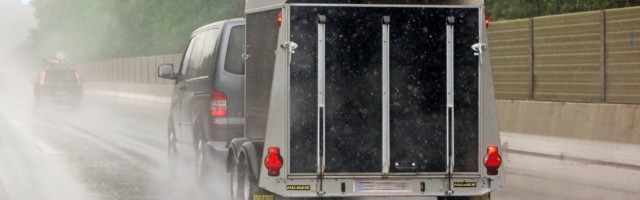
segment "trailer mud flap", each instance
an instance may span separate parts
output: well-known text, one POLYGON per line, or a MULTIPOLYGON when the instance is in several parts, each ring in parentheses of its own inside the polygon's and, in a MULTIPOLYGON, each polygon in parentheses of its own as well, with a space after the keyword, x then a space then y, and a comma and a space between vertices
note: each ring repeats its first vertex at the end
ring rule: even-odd
POLYGON ((457 172, 478 172, 478 58, 473 55, 472 45, 478 43, 479 10, 475 8, 368 7, 292 6, 290 10, 290 40, 299 45, 292 57, 290 68, 290 173, 298 174, 337 175, 377 174, 382 177, 395 174, 418 173, 440 174, 444 177, 457 172), (449 16, 455 21, 447 23, 449 16))

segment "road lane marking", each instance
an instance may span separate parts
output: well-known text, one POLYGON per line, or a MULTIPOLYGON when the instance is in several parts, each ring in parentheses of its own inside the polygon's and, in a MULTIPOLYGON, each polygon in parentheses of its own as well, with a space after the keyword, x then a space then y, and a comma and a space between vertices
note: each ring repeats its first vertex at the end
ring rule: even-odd
POLYGON ((42 151, 46 154, 56 154, 57 152, 52 149, 52 148, 42 141, 38 140, 36 140, 32 142, 42 151))

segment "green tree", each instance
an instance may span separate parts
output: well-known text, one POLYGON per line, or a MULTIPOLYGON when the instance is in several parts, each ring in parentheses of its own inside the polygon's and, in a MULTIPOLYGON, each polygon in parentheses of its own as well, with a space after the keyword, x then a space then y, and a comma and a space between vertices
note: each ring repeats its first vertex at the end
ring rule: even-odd
POLYGON ((33 0, 32 5, 35 9, 35 14, 38 21, 38 27, 32 31, 31 38, 39 55, 45 57, 50 56, 59 51, 64 52, 77 62, 84 61, 108 59, 120 57, 141 56, 174 53, 182 52, 185 41, 191 32, 196 28, 205 24, 224 19, 243 17, 244 1, 240 0, 197 0, 185 1, 163 0, 120 0, 98 1, 74 0, 33 0))

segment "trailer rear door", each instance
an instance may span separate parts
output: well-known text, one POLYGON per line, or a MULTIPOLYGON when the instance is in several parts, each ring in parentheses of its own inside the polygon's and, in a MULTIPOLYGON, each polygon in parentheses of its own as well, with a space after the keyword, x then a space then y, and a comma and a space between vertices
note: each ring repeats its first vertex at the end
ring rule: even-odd
POLYGON ((444 176, 450 172, 478 172, 478 123, 478 75, 479 63, 471 46, 479 42, 479 7, 380 7, 374 6, 291 4, 289 20, 290 40, 299 46, 291 56, 290 73, 290 139, 289 144, 290 174, 348 175, 375 175, 432 174, 444 176))

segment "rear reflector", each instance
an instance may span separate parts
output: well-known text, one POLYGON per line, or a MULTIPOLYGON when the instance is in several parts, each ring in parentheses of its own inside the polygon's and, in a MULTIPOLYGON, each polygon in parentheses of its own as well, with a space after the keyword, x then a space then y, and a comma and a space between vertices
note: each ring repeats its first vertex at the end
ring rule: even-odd
POLYGON ((212 91, 211 94, 210 104, 211 114, 212 117, 222 117, 227 115, 227 98, 225 94, 221 92, 216 91, 212 91))
POLYGON ((501 156, 499 155, 499 151, 498 147, 494 146, 491 146, 487 147, 487 153, 484 159, 484 163, 486 168, 487 168, 487 174, 490 175, 497 175, 498 173, 498 169, 501 165, 501 156))
POLYGON ((280 170, 282 168, 283 164, 283 160, 278 147, 269 147, 267 156, 265 158, 264 163, 266 168, 267 168, 269 177, 270 176, 279 176, 280 170))

